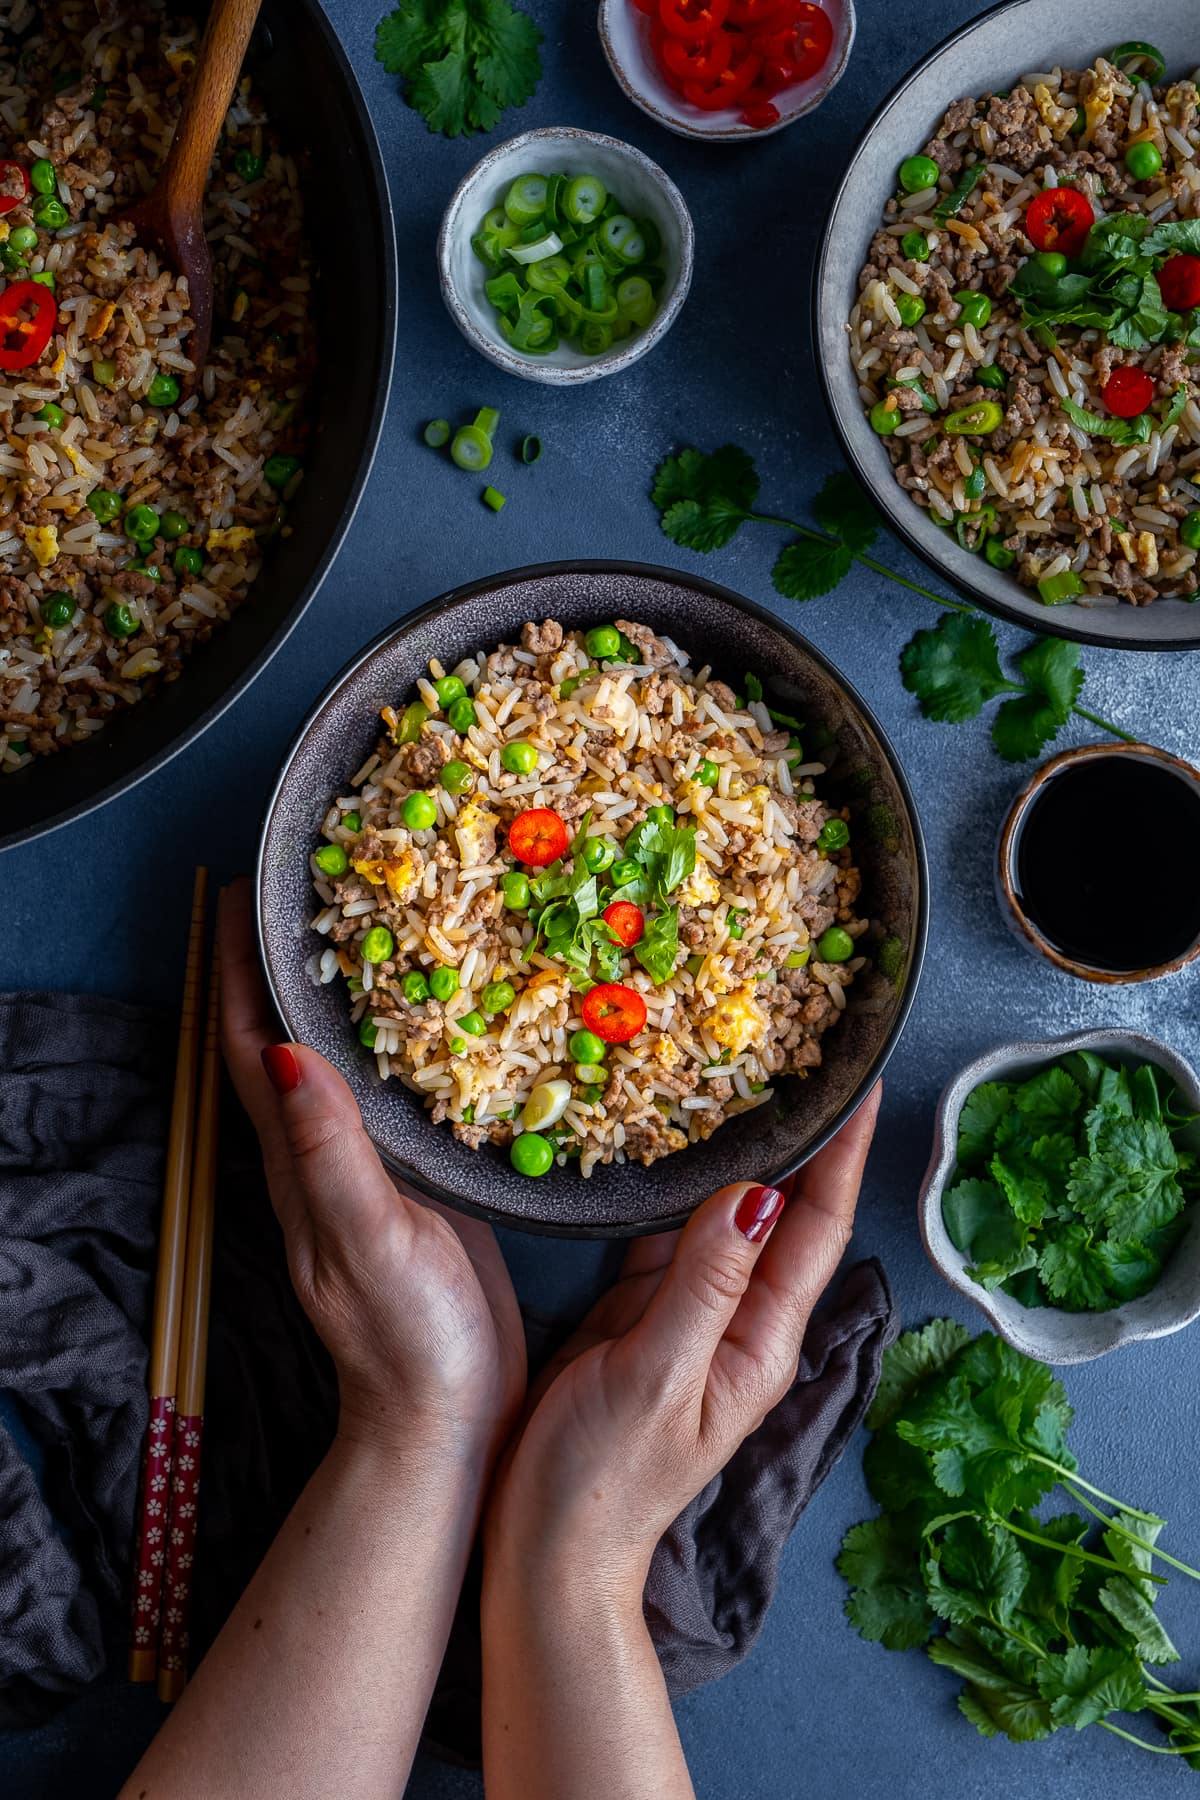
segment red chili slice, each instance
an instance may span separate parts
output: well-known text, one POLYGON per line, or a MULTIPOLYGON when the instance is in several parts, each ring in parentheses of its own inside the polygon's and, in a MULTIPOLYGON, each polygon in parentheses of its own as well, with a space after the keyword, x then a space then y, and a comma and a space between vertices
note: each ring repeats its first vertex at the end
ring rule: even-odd
POLYGON ((703 86, 712 85, 730 63, 733 51, 733 40, 726 31, 719 29, 706 38, 686 40, 664 33, 662 42, 661 55, 667 70, 676 76, 680 82, 694 81, 703 86))
POLYGON ((715 111, 738 105, 757 79, 761 66, 761 57, 749 52, 738 64, 732 64, 724 70, 711 87, 704 88, 693 82, 685 83, 684 93, 690 103, 705 111, 715 111))
POLYGON ((615 939, 625 948, 631 948, 640 941, 644 934, 645 924, 643 913, 633 902, 615 901, 604 910, 601 916, 615 939))
POLYGON ((791 52, 797 80, 808 79, 822 68, 827 60, 833 45, 833 26, 829 15, 821 7, 805 1, 798 9, 795 49, 791 52))
POLYGON ((637 1035, 646 1025, 647 1011, 643 997, 635 990, 623 984, 602 984, 591 989, 582 1002, 582 1016, 586 1027, 606 1043, 625 1043, 637 1035))
POLYGON ((1189 254, 1177 254, 1170 257, 1158 272, 1158 281, 1163 300, 1167 307, 1174 311, 1185 311, 1200 304, 1200 257, 1189 254))
POLYGON ((1147 409, 1154 396, 1154 382, 1144 370, 1130 365, 1116 367, 1101 390, 1101 397, 1108 411, 1118 417, 1127 419, 1136 417, 1147 409))
POLYGON ((11 371, 29 368, 38 362, 49 343, 57 321, 58 311, 56 300, 46 287, 32 281, 19 281, 5 288, 0 295, 0 369, 11 371))
POLYGON ((797 0, 730 0, 729 13, 730 22, 742 27, 761 28, 769 23, 776 29, 793 21, 800 9, 797 0))
POLYGON ((510 850, 519 861, 531 867, 545 867, 556 861, 566 853, 569 841, 566 825, 558 814, 547 808, 534 808, 522 812, 514 818, 510 827, 508 841, 510 850))
POLYGON ((1042 192, 1030 202, 1025 219, 1025 231, 1039 251, 1057 251, 1070 257, 1076 256, 1081 252, 1095 217, 1091 204, 1078 189, 1071 187, 1056 187, 1042 192))
POLYGON ((659 0, 659 17, 666 30, 680 39, 701 39, 709 37, 724 21, 729 10, 730 0, 659 0))
POLYGON ((29 178, 23 165, 9 159, 0 159, 0 216, 9 212, 29 198, 30 191, 29 178))
POLYGON ((781 116, 777 107, 769 100, 764 99, 748 106, 741 115, 741 121, 752 129, 760 130, 777 123, 781 116))

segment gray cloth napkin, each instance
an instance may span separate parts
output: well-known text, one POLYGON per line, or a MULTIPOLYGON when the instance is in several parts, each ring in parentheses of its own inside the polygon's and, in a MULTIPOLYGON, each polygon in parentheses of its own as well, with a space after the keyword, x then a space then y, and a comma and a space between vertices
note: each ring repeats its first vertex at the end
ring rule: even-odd
MULTIPOLYGON (((157 1214, 173 1065, 174 1028, 153 1014, 88 996, 0 995, 0 1393, 44 1454, 41 1491, 17 1438, 0 1424, 0 1725, 38 1721, 93 1679, 124 1648, 129 1554, 146 1401, 144 1379, 157 1214)), ((330 1440, 336 1397, 332 1367, 294 1299, 249 1123, 228 1093, 223 1118, 198 1566, 192 1639, 194 1655, 210 1643, 330 1440)), ((646 1617, 673 1697, 726 1672, 751 1649, 774 1591, 782 1547, 808 1500, 845 1447, 869 1403, 897 1319, 883 1270, 874 1260, 853 1267, 810 1326, 795 1386, 758 1431, 672 1527, 655 1554, 645 1596, 646 1617)), ((468 1582, 427 1726, 427 1746, 457 1761, 477 1760, 479 1673, 477 1588, 468 1582)), ((531 1355, 538 1361, 570 1330, 570 1322, 526 1319, 531 1355)))

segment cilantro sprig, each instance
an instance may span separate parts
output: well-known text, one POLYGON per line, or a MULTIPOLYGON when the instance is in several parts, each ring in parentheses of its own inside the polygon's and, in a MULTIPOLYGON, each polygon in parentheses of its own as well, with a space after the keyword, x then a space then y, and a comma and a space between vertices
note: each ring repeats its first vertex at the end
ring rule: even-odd
POLYGON ((1027 1306, 1049 1305, 1072 1311, 1105 1311, 1147 1292, 1156 1282, 1183 1229, 1185 1206, 1197 1187, 1194 1155, 1178 1146, 1178 1134, 1192 1122, 1172 1111, 1165 1078, 1149 1063, 1129 1071, 1088 1052, 1078 1052, 1021 1083, 987 1083, 974 1090, 963 1107, 959 1127, 957 1180, 943 1195, 943 1215, 951 1240, 974 1261, 969 1273, 986 1289, 1000 1287, 1027 1306))
POLYGON ((1180 1756, 1200 1770, 1200 1696, 1171 1689, 1153 1669, 1180 1658, 1154 1610, 1160 1560, 1199 1580, 1200 1573, 1159 1549, 1160 1516, 1125 1505, 1081 1478, 1066 1438, 1073 1415, 1065 1390, 1049 1370, 986 1332, 971 1342, 964 1327, 944 1318, 903 1337, 885 1353, 879 1387, 866 1422, 874 1434, 864 1456, 864 1474, 883 1513, 852 1528, 843 1543, 837 1565, 851 1586, 846 1613, 862 1635, 894 1651, 925 1646, 932 1661, 963 1678, 958 1707, 983 1736, 1029 1742, 1095 1724, 1154 1753, 1180 1756), (1090 1520, 1075 1511, 1042 1519, 1035 1510, 1056 1485, 1103 1526, 1092 1538, 1090 1520), (1109 1714, 1139 1711, 1169 1742, 1151 1742, 1112 1723, 1109 1714))
POLYGON ((662 461, 651 489, 664 533, 680 546, 706 553, 725 547, 744 523, 764 523, 795 532, 798 537, 781 551, 772 570, 772 584, 783 597, 806 602, 833 590, 857 562, 957 615, 944 618, 934 630, 918 631, 901 655, 902 678, 926 717, 943 722, 961 722, 976 716, 988 701, 1008 694, 993 723, 992 738, 998 753, 1011 762, 1036 757, 1074 714, 1124 742, 1136 742, 1134 735, 1077 704, 1085 679, 1077 644, 1037 638, 1016 658, 1018 680, 1003 673, 995 630, 972 607, 926 588, 868 554, 877 539, 880 520, 869 499, 847 471, 830 474, 813 502, 816 526, 754 510, 760 483, 752 458, 738 446, 728 444, 709 454, 690 446, 662 461))
POLYGON ((402 0, 396 9, 378 23, 374 55, 389 73, 401 76, 406 102, 423 116, 431 130, 452 137, 493 129, 507 108, 523 105, 535 91, 542 72, 539 50, 543 35, 533 20, 504 0, 402 0))

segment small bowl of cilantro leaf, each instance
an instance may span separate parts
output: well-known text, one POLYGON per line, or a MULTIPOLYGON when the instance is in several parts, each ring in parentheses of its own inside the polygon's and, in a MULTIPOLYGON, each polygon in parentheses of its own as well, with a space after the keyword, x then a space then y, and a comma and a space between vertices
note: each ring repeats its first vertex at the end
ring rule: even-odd
POLYGON ((1200 1316, 1200 1082, 1193 1071, 1167 1045, 1135 1032, 1100 1030, 1047 1042, 1003 1045, 970 1063, 948 1086, 939 1102, 934 1149, 920 1199, 921 1230, 929 1257, 951 1285, 979 1306, 1006 1340, 1026 1354, 1054 1364, 1090 1360, 1122 1345, 1170 1334, 1200 1316))

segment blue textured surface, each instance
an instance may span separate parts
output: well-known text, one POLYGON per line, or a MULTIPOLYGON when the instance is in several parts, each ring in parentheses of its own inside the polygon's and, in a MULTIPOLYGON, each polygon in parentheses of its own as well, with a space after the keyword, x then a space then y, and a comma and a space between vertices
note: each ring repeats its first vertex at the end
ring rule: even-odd
MULTIPOLYGON (((703 148, 665 134, 625 103, 607 73, 585 0, 526 0, 546 30, 545 76, 536 99, 501 128, 576 123, 628 138, 660 160, 681 186, 697 224, 697 272, 692 296, 669 339, 627 375, 564 394, 501 376, 469 351, 441 308, 432 261, 438 218, 455 182, 488 143, 432 139, 371 58, 371 35, 381 0, 326 0, 368 94, 393 181, 402 254, 400 350, 387 435, 358 522, 322 595, 274 665, 214 731, 125 801, 5 859, 0 986, 53 985, 176 1004, 192 864, 206 860, 220 879, 250 863, 262 796, 294 726, 342 662, 389 621, 452 583, 555 556, 621 556, 693 566, 770 604, 774 532, 757 526, 710 559, 675 551, 660 535, 644 490, 657 459, 677 441, 741 442, 759 458, 767 511, 801 509, 837 458, 818 399, 808 345, 809 279, 814 238, 832 186, 878 99, 933 40, 979 10, 967 0, 860 0, 859 37, 846 78, 817 115, 756 146, 703 148), (499 517, 479 505, 479 483, 418 443, 428 416, 469 417, 483 402, 500 406, 502 444, 537 430, 548 448, 530 471, 501 451, 489 476, 511 499, 499 517)), ((994 833, 1021 774, 997 761, 982 724, 941 728, 921 721, 899 683, 895 656, 914 627, 934 623, 934 607, 859 570, 834 596, 805 608, 802 627, 863 691, 891 733, 917 790, 934 870, 933 932, 924 988, 896 1059, 860 1211, 856 1249, 884 1257, 908 1324, 945 1311, 977 1324, 923 1259, 914 1210, 937 1091, 962 1061, 997 1040, 1125 1021, 1164 1037, 1195 1064, 1200 1054, 1195 974, 1142 991, 1093 991, 1034 962, 1007 933, 991 894, 994 833)), ((870 1510, 855 1448, 816 1498, 785 1555, 780 1591, 755 1656, 732 1677, 682 1704, 679 1721, 699 1792, 709 1800, 804 1794, 827 1800, 915 1800, 925 1795, 1121 1800, 1187 1791, 1190 1773, 1094 1730, 1026 1748, 982 1741, 954 1709, 954 1681, 918 1655, 895 1656, 861 1642, 841 1617, 843 1589, 831 1563, 845 1527, 870 1510)), ((1176 1549, 1197 1551, 1197 1337, 1193 1332, 1068 1372, 1080 1464, 1103 1487, 1169 1514, 1176 1549)), ((159 1717, 156 1703, 113 1680, 42 1733, 0 1746, 3 1789, 14 1800, 111 1795, 159 1717)), ((1086 700, 1097 711, 1186 756, 1197 756, 1194 660, 1090 652, 1086 700)), ((611 1254, 607 1247, 507 1239, 521 1291, 542 1304, 581 1305, 611 1254)), ((1152 898, 1162 846, 1115 843, 1113 904, 1135 920, 1152 898)), ((1169 1627, 1193 1652, 1177 1672, 1191 1689, 1200 1673, 1195 1597, 1173 1585, 1162 1604, 1169 1627)), ((408 1791, 424 1800, 478 1796, 477 1778, 421 1763, 408 1791)))

